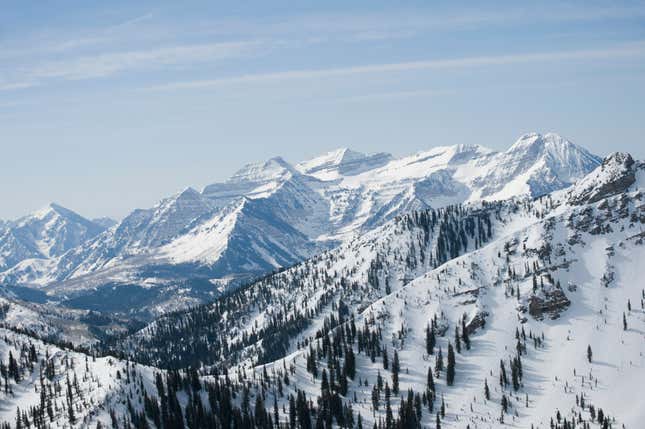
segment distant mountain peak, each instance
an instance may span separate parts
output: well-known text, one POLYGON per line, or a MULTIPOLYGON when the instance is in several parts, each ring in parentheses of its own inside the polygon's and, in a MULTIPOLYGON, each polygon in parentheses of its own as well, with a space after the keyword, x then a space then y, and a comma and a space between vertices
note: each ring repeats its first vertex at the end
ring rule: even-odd
POLYGON ((60 211, 64 207, 52 202, 44 206, 25 217, 32 217, 42 219, 52 214, 52 213, 56 213, 60 211))
POLYGON ((563 146, 572 145, 572 143, 558 134, 551 132, 544 134, 536 132, 529 132, 531 133, 526 133, 519 137, 516 141, 508 150, 509 151, 526 150, 530 148, 542 148, 546 146, 563 146))
MULTIPOLYGON (((206 186, 201 193, 189 187, 162 200, 153 207, 133 211, 116 226, 63 253, 49 251, 51 241, 25 241, 21 251, 9 233, 3 243, 0 236, 0 253, 4 247, 20 257, 0 264, 0 268, 11 266, 27 258, 48 256, 57 258, 45 274, 45 268, 31 271, 16 269, 14 278, 46 284, 55 280, 61 293, 66 287, 86 289, 92 284, 100 286, 110 281, 135 283, 146 277, 175 281, 183 275, 196 275, 226 281, 262 274, 268 269, 290 265, 308 256, 370 231, 397 216, 419 209, 444 207, 465 202, 500 200, 523 196, 535 197, 568 187, 598 166, 601 160, 556 134, 529 133, 520 137, 508 151, 499 152, 471 143, 434 147, 416 154, 394 158, 388 153, 366 154, 346 148, 340 148, 293 165, 281 157, 274 157, 244 166, 226 181, 206 186)), ((50 222, 49 218, 38 225, 63 225, 62 232, 66 231, 66 222, 50 222)), ((52 204, 51 212, 64 212, 52 204)), ((89 235, 77 235, 81 239, 89 235)))
POLYGON ((191 187, 187 187, 177 194, 176 195, 176 199, 187 199, 192 200, 196 199, 201 198, 201 194, 198 191, 191 187))
POLYGON ((92 224, 92 222, 74 211, 54 202, 50 202, 50 203, 38 210, 18 220, 18 224, 28 223, 36 219, 40 219, 40 220, 56 216, 64 218, 71 221, 86 224, 92 224))
POLYGON ((353 175, 382 166, 394 158, 388 153, 377 153, 369 155, 346 148, 340 148, 299 163, 296 165, 296 169, 302 173, 317 176, 324 178, 336 174, 349 175, 353 175))
POLYGON ((246 165, 235 173, 227 182, 231 183, 240 182, 260 182, 283 179, 287 176, 296 172, 296 170, 286 161, 281 157, 277 156, 269 159, 263 162, 251 163, 246 165))

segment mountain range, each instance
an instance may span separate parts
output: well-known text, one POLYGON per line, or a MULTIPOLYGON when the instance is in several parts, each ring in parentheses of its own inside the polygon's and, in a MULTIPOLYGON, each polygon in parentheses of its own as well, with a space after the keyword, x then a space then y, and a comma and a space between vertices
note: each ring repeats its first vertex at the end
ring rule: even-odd
POLYGON ((478 145, 460 145, 436 148, 399 158, 383 153, 366 155, 343 148, 293 165, 278 157, 261 163, 246 165, 225 182, 208 185, 200 192, 190 188, 163 200, 150 209, 136 209, 112 227, 109 220, 90 221, 55 204, 17 221, 3 224, 0 242, 2 252, 0 280, 3 284, 36 289, 48 299, 64 302, 71 307, 105 310, 116 300, 123 311, 135 310, 158 314, 209 300, 223 292, 274 270, 287 267, 375 228, 404 213, 414 210, 440 207, 465 202, 500 200, 520 196, 537 197, 568 186, 598 166, 601 159, 558 135, 524 134, 505 152, 496 152, 478 145))
MULTIPOLYGON (((101 338, 89 336, 70 345, 67 340, 103 315, 85 310, 69 310, 69 314, 45 314, 51 303, 32 306, 11 298, 0 299, 0 358, 8 375, 0 380, 0 420, 56 427, 281 427, 474 428, 636 428, 645 418, 637 393, 645 382, 643 338, 645 323, 643 276, 645 205, 645 163, 623 153, 610 154, 568 186, 533 196, 526 176, 546 177, 542 161, 525 163, 531 172, 515 184, 508 198, 475 198, 402 212, 371 227, 364 222, 336 246, 288 267, 225 291, 212 302, 166 313, 143 325, 119 330, 119 320, 104 320, 101 338)), ((488 175, 505 176, 503 169, 518 171, 508 152, 487 156, 507 160, 488 175)), ((223 220, 235 210, 227 201, 213 209, 223 220)), ((519 142, 512 149, 524 152, 540 139, 519 142)), ((314 174, 329 174, 330 154, 314 174)), ((157 233, 138 236, 150 244, 164 235, 157 233)), ((262 197, 245 197, 243 203, 265 202, 262 197)), ((488 163, 469 158, 470 168, 488 163)), ((489 184, 496 194, 507 187, 489 184)), ((389 181, 382 172, 375 180, 389 181)), ((456 166, 451 177, 460 177, 456 166)), ((368 173, 364 163, 358 169, 368 173)))

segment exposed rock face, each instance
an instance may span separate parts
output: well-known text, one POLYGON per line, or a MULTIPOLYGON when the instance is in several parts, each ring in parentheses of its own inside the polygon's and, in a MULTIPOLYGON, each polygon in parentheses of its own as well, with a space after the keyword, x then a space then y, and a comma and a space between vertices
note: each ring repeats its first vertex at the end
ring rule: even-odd
POLYGON ((475 315, 471 321, 466 324, 466 329, 469 335, 474 333, 478 329, 484 327, 486 323, 486 317, 490 314, 485 311, 480 311, 475 315))
POLYGON ((564 293, 561 289, 555 289, 545 293, 543 297, 533 295, 529 300, 529 314, 538 320, 543 320, 546 315, 553 319, 557 319, 561 313, 568 308, 571 303, 564 293))
POLYGON ((636 164, 630 154, 617 152, 608 156, 597 169, 579 183, 570 195, 569 202, 576 205, 594 203, 610 196, 616 195, 627 190, 636 181, 636 169, 643 167, 636 164))

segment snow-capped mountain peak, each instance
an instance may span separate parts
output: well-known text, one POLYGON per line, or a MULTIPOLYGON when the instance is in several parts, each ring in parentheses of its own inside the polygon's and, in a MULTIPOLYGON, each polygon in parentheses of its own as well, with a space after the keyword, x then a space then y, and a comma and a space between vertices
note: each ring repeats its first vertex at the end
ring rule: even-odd
MULTIPOLYGON (((65 294, 69 286, 75 290, 116 283, 158 281, 161 275, 169 283, 193 274, 217 282, 256 276, 273 269, 291 265, 307 257, 351 239, 410 211, 482 200, 498 200, 521 196, 539 196, 567 187, 600 164, 600 159, 556 134, 532 134, 523 135, 508 151, 496 152, 476 144, 463 144, 436 147, 408 156, 397 158, 385 153, 368 155, 344 148, 292 165, 280 157, 246 165, 226 181, 206 186, 201 193, 190 187, 161 201, 152 208, 135 210, 116 226, 64 254, 50 264, 39 264, 38 269, 21 265, 8 277, 0 275, 0 279, 27 279, 39 284, 49 284, 53 279, 59 282, 54 292, 65 294)), ((24 250, 25 257, 42 257, 24 250)))
POLYGON ((294 176, 299 174, 296 169, 286 161, 280 157, 273 157, 266 161, 257 163, 248 164, 238 171, 226 181, 222 183, 214 183, 203 188, 202 195, 206 197, 219 207, 223 207, 242 196, 250 198, 257 198, 264 197, 277 189, 285 182, 294 176))
POLYGON ((477 199, 505 199, 515 195, 525 194, 535 197, 549 193, 567 187, 584 176, 600 164, 600 158, 593 155, 583 148, 569 141, 554 133, 541 134, 537 133, 530 133, 522 136, 507 150, 490 158, 487 171, 475 180, 475 185, 480 189, 475 195, 477 199))
POLYGON ((302 162, 296 165, 296 169, 302 173, 311 175, 324 180, 334 179, 339 175, 354 175, 383 166, 393 158, 389 153, 379 153, 368 155, 345 148, 341 148, 302 162))
POLYGON ((34 212, 15 221, 5 223, 0 233, 0 268, 8 269, 25 259, 40 258, 49 258, 56 257, 94 237, 102 232, 105 228, 56 203, 50 204, 34 212))
POLYGON ((279 180, 284 178, 295 172, 295 169, 286 161, 280 157, 274 157, 264 162, 248 164, 233 175, 228 181, 229 183, 252 182, 258 183, 273 180, 279 180))

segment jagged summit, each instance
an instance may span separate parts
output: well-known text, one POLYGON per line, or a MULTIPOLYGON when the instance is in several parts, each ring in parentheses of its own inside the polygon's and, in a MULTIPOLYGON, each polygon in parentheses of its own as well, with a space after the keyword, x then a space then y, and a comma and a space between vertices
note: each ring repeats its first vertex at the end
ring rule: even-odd
POLYGON ((569 201, 573 204, 593 203, 610 196, 625 192, 637 181, 637 176, 645 170, 645 165, 641 162, 634 161, 631 155, 627 153, 615 152, 606 157, 602 162, 602 164, 573 187, 569 193, 569 201))
POLYGON ((475 198, 496 199, 505 199, 515 195, 528 195, 535 197, 568 187, 591 171, 600 164, 601 159, 590 153, 585 149, 569 141, 554 133, 541 134, 537 133, 530 133, 522 136, 507 150, 490 157, 488 170, 474 181, 480 189, 475 198))
POLYGON ((295 172, 294 168, 286 161, 282 157, 276 156, 264 162, 248 164, 234 174, 228 181, 229 183, 240 182, 258 182, 281 179, 290 174, 295 172))
POLYGON ((225 182, 206 185, 202 191, 202 195, 214 202, 217 206, 222 207, 230 203, 234 200, 242 196, 253 198, 265 197, 270 194, 293 177, 299 175, 298 171, 290 164, 281 157, 273 157, 266 161, 262 162, 248 164, 239 170, 225 182))
POLYGON ((71 210, 66 208, 59 204, 54 202, 51 202, 45 206, 22 218, 23 219, 34 218, 38 218, 42 219, 49 216, 56 215, 67 217, 82 217, 75 212, 71 210))
POLYGON ((15 221, 4 223, 0 229, 0 270, 7 269, 26 259, 40 259, 58 257, 67 251, 80 245, 104 231, 104 227, 85 218, 71 210, 55 203, 51 203, 46 206, 34 212, 15 221))
POLYGON ((346 148, 340 148, 317 157, 301 162, 296 165, 296 169, 302 173, 312 175, 324 179, 332 179, 340 175, 353 175, 382 166, 393 159, 392 155, 385 153, 378 153, 369 155, 346 148))
MULTIPOLYGON (((162 200, 152 208, 135 210, 110 230, 77 245, 48 263, 49 270, 20 265, 11 278, 47 285, 53 278, 59 282, 56 290, 82 290, 115 283, 139 283, 171 284, 186 275, 195 275, 217 282, 260 275, 269 270, 291 265, 306 257, 337 245, 386 223, 391 219, 414 210, 443 207, 464 202, 499 200, 522 196, 534 197, 567 187, 600 164, 600 159, 557 135, 532 133, 522 136, 506 151, 496 152, 476 144, 461 144, 435 147, 412 155, 395 158, 386 153, 364 154, 344 147, 293 165, 280 157, 245 165, 226 181, 206 186, 201 193, 191 187, 162 200)), ((7 268, 38 253, 14 251, 20 257, 5 264, 7 268)), ((0 281, 7 278, 0 269, 0 281)))

